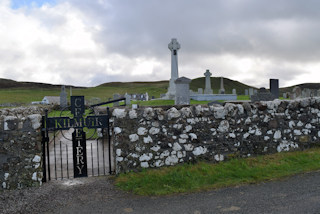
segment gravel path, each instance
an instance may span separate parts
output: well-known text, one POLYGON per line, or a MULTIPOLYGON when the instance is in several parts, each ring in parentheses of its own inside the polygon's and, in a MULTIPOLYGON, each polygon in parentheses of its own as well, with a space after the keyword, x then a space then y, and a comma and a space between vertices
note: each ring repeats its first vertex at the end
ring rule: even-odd
POLYGON ((179 194, 168 196, 151 197, 143 196, 138 196, 118 190, 113 184, 112 178, 107 176, 101 177, 95 177, 61 181, 53 181, 45 184, 40 188, 32 188, 23 190, 5 191, 0 193, 0 212, 3 213, 190 213, 194 214, 213 213, 305 213, 309 213, 320 214, 320 171, 295 176, 279 181, 274 181, 252 185, 248 185, 240 186, 189 194, 179 194))

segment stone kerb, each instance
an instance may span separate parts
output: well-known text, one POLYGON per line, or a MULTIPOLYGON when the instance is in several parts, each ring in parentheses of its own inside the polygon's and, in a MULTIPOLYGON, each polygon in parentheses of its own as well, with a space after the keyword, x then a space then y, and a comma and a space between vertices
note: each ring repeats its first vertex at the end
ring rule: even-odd
POLYGON ((43 113, 43 109, 40 107, 18 107, 20 108, 4 109, 0 109, 0 182, 2 189, 11 189, 22 188, 41 185, 42 177, 42 167, 41 132, 41 120, 43 113))
POLYGON ((233 156, 242 157, 308 148, 319 144, 320 140, 319 122, 320 114, 320 98, 314 98, 289 101, 282 101, 278 100, 255 103, 234 104, 228 103, 223 106, 208 106, 204 105, 190 106, 152 107, 133 110, 129 109, 113 110, 114 124, 114 150, 116 158, 116 165, 117 173, 144 168, 150 168, 173 165, 181 163, 203 159, 214 162, 226 160, 233 156))

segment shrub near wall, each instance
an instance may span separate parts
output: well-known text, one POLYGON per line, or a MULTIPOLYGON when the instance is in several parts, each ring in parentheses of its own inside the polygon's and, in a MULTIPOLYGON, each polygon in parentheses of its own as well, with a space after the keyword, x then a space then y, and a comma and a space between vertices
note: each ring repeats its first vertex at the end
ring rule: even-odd
POLYGON ((287 151, 306 149, 320 144, 320 126, 319 122, 320 114, 320 97, 290 101, 284 101, 276 100, 267 102, 235 104, 228 103, 223 106, 176 106, 168 108, 164 107, 150 107, 133 110, 122 108, 114 109, 112 113, 114 120, 114 150, 116 157, 116 173, 139 169, 174 165, 180 163, 202 159, 214 162, 223 161, 233 157, 243 157, 287 151))
POLYGON ((42 169, 41 130, 40 131, 41 124, 41 117, 43 109, 36 107, 27 108, 21 107, 20 108, 6 109, 1 109, 0 112, 0 184, 3 189, 14 189, 41 185, 42 175, 42 169))

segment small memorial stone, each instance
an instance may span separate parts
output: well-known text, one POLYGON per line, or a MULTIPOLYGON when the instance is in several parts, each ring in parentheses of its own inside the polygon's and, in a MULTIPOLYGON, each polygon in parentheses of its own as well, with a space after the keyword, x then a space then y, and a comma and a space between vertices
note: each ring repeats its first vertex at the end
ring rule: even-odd
POLYGON ((189 105, 190 103, 190 92, 189 85, 191 81, 191 80, 185 77, 180 77, 175 81, 176 87, 175 105, 189 105))

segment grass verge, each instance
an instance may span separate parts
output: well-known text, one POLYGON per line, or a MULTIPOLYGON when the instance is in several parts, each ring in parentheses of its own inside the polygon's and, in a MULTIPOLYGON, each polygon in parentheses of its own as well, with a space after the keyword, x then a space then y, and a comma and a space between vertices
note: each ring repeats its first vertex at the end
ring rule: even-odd
POLYGON ((315 148, 304 151, 280 153, 243 159, 231 159, 230 161, 213 164, 204 162, 200 162, 196 164, 184 164, 172 167, 166 167, 159 169, 147 169, 137 173, 132 172, 124 174, 120 174, 115 180, 116 186, 123 190, 132 192, 141 195, 163 195, 175 193, 193 192, 197 191, 230 186, 253 183, 282 178, 288 176, 300 173, 312 171, 320 169, 320 148, 315 148))

